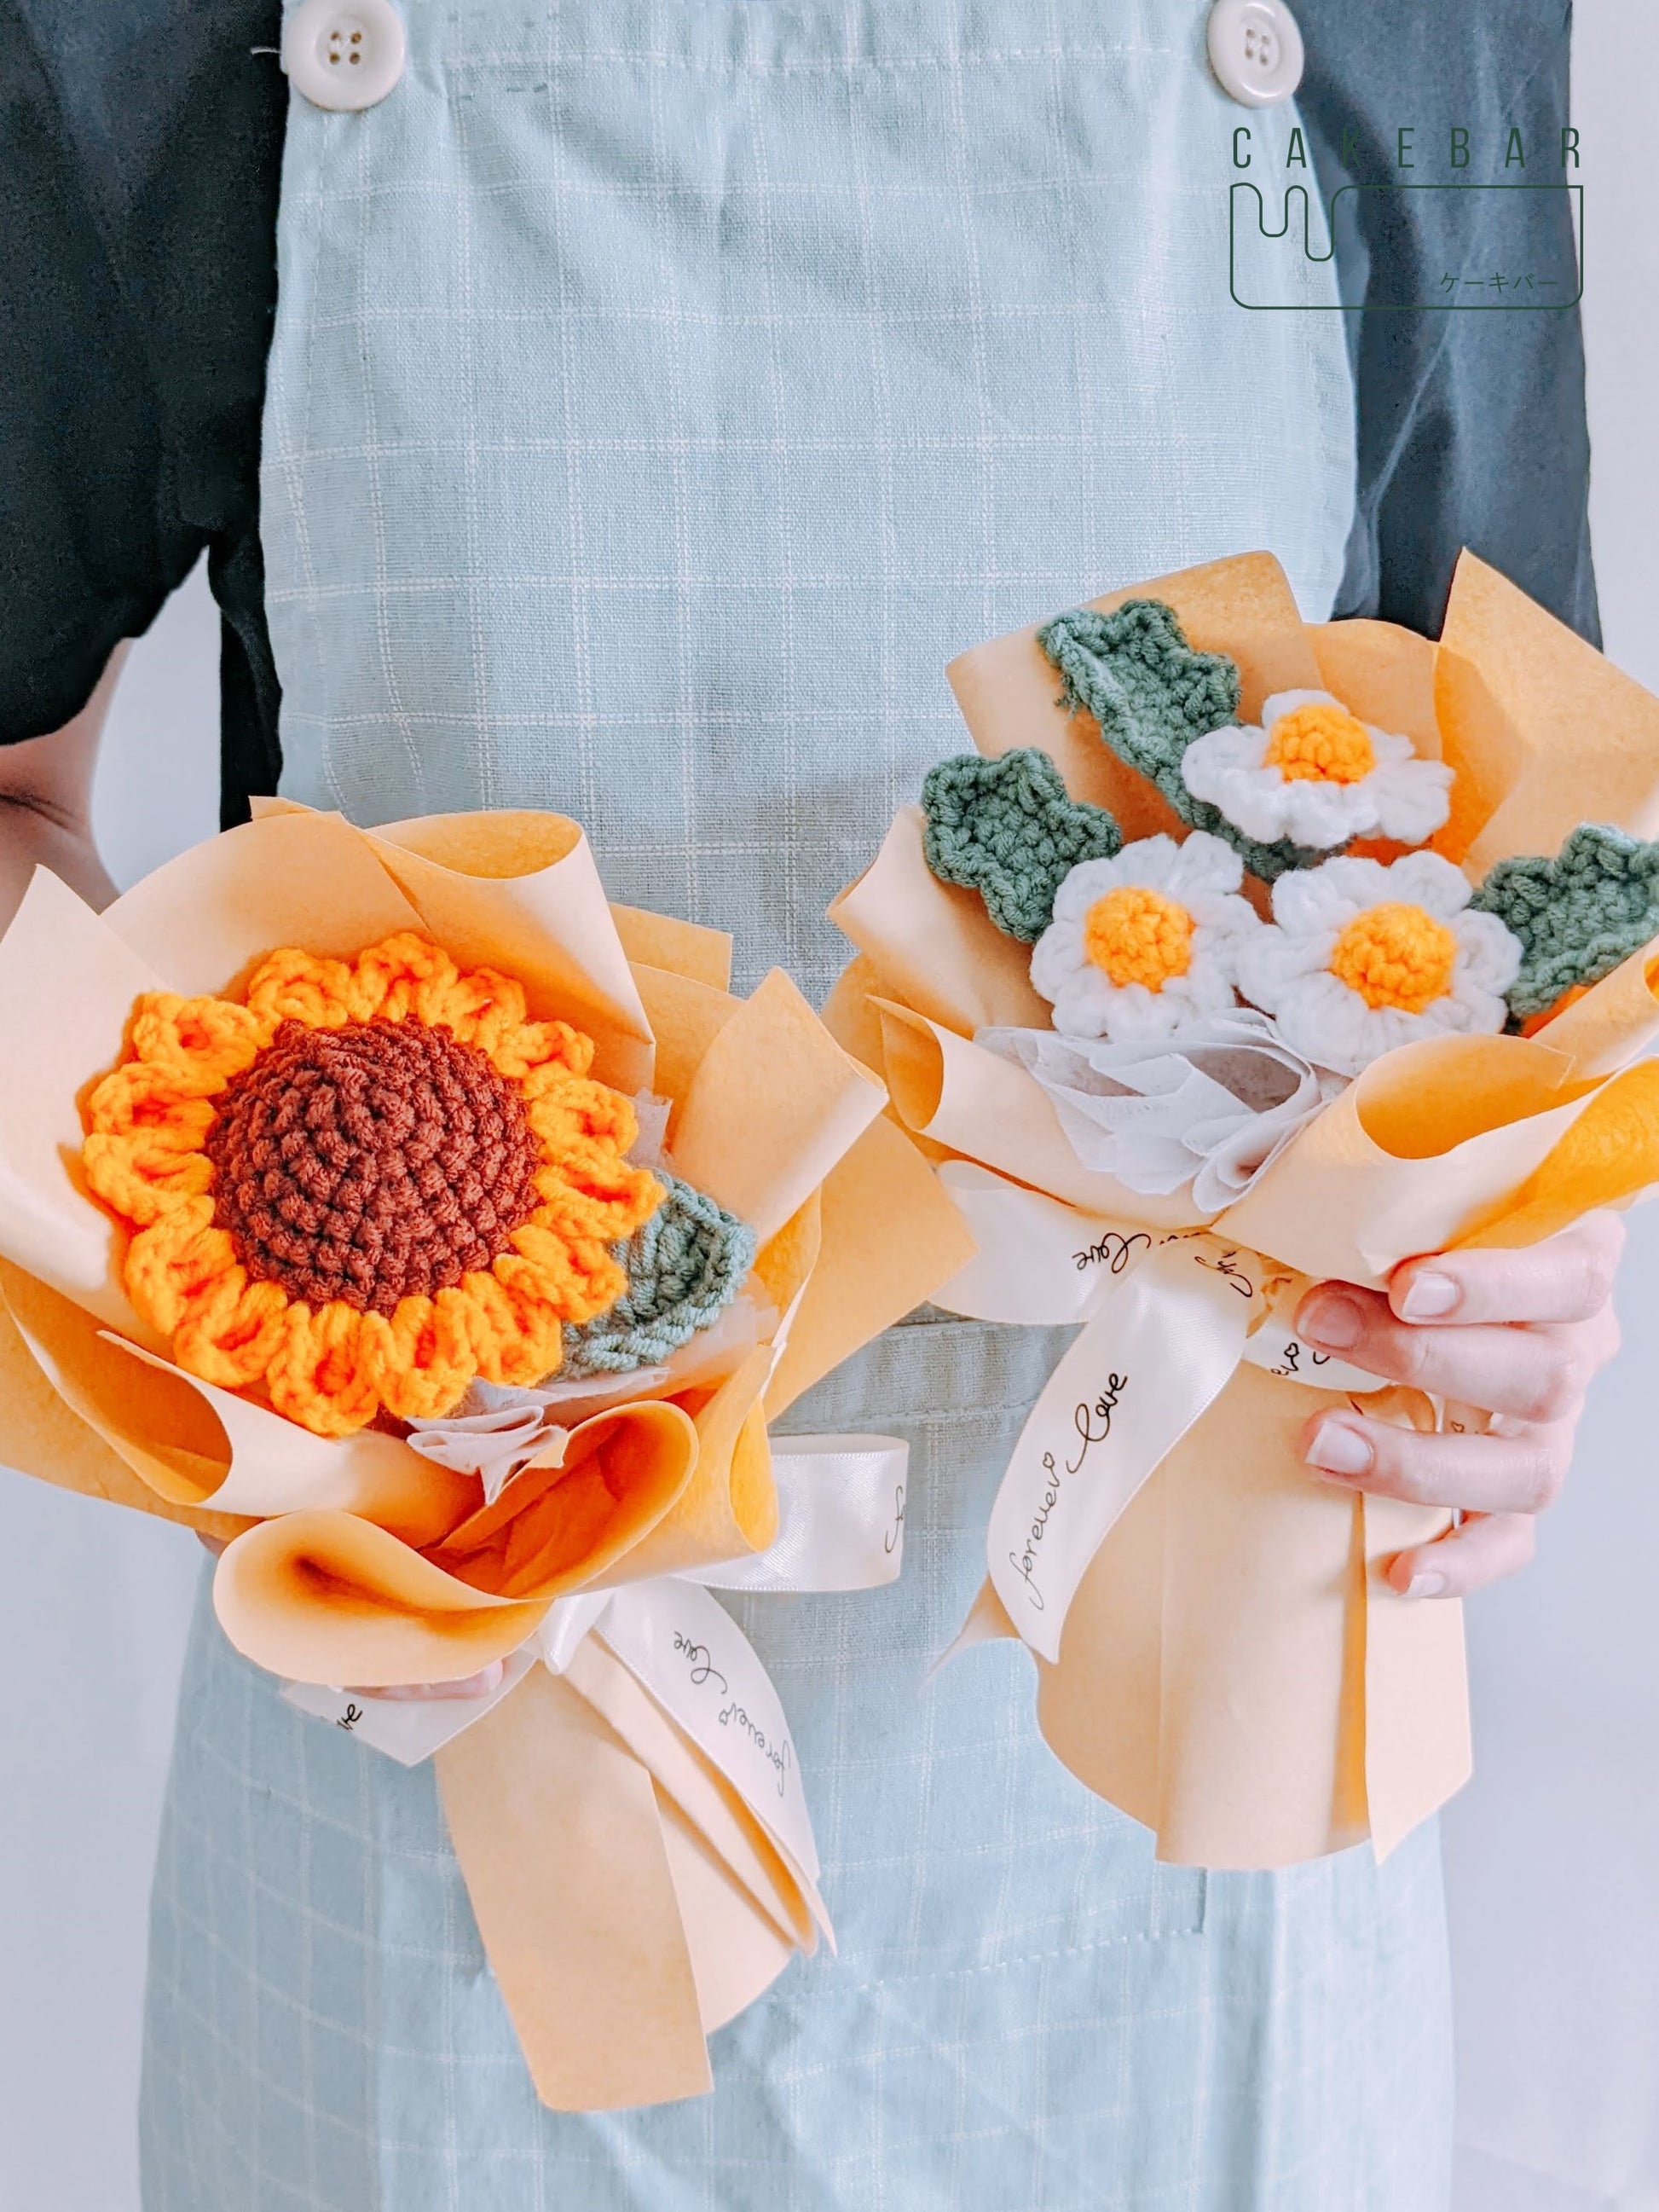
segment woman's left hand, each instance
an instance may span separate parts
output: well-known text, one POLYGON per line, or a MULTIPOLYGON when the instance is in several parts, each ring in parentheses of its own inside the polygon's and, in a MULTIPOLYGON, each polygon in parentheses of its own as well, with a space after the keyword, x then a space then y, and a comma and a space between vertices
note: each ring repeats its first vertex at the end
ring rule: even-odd
POLYGON ((1534 1556, 1535 1517, 1556 1498, 1570 1464, 1587 1385, 1620 1346, 1611 1295, 1625 1232, 1619 1215, 1597 1212, 1551 1240, 1522 1250, 1468 1250, 1407 1261, 1395 1271, 1386 1295, 1343 1284, 1324 1283, 1305 1296, 1296 1321, 1303 1340, 1373 1374, 1492 1413, 1487 1432, 1430 1434, 1385 1424, 1344 1407, 1313 1416, 1303 1435, 1309 1467, 1324 1480, 1379 1495, 1462 1510, 1466 1518, 1443 1538, 1398 1555, 1387 1571, 1393 1586, 1413 1597, 1458 1596, 1522 1568, 1534 1556))

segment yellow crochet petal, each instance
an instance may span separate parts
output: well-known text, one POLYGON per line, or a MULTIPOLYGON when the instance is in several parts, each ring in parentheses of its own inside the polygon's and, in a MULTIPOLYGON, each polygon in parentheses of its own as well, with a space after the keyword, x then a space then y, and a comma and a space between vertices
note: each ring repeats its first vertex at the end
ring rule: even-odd
POLYGON ((314 1311, 302 1305, 291 1304, 284 1316, 276 1350, 266 1372, 266 1387, 274 1409, 318 1435, 342 1437, 356 1433, 374 1419, 380 1406, 368 1346, 365 1343, 364 1316, 345 1303, 336 1300, 314 1311))
POLYGON ((211 1163, 199 1149, 199 1137, 185 1131, 150 1130, 115 1136, 95 1132, 86 1139, 82 1155, 88 1188, 110 1209, 135 1227, 147 1226, 190 1198, 202 1195, 211 1188, 215 1173, 211 1163))
POLYGON ((180 1326, 201 1294, 240 1269, 229 1234, 213 1225, 214 1201, 206 1195, 185 1198, 134 1237, 125 1257, 124 1274, 128 1292, 141 1316, 169 1336, 180 1326))
POLYGON ((312 1028, 337 1028, 360 1017, 356 1012, 354 969, 341 961, 314 956, 298 947, 285 947, 271 953, 257 969, 247 988, 247 1008, 272 1030, 280 1021, 295 1020, 312 1028))
POLYGON ((565 1316, 544 1271, 521 1258, 507 1257, 496 1260, 488 1275, 466 1278, 474 1287, 471 1315, 477 1372, 486 1381, 514 1387, 533 1387, 558 1370, 562 1359, 562 1325, 565 1316))
MULTIPOLYGON (((549 1127, 556 1133, 566 1127, 611 1136, 628 1146, 637 1134, 637 1119, 631 1100, 598 1080, 573 1072, 556 1057, 538 1063, 518 1079, 529 1109, 544 1109, 550 1117, 549 1127)), ((556 1133, 550 1141, 562 1141, 556 1133)))
POLYGON ((626 1239, 655 1212, 664 1196, 663 1188, 647 1170, 629 1166, 604 1146, 585 1143, 568 1147, 558 1165, 544 1167, 533 1179, 539 1202, 532 1220, 566 1237, 595 1237, 607 1244, 626 1239))
POLYGON ((451 1411, 464 1395, 477 1370, 471 1328, 471 1299, 461 1291, 446 1288, 434 1298, 421 1296, 404 1297, 389 1318, 374 1312, 363 1316, 362 1339, 368 1370, 389 1413, 404 1420, 440 1418, 451 1411))
POLYGON ((458 970, 447 954, 434 942, 412 932, 399 932, 360 954, 355 966, 355 988, 357 1006, 373 1010, 356 1013, 354 1018, 397 1020, 420 1017, 422 994, 442 995, 455 982, 458 970))
POLYGON ((133 1060, 124 1063, 96 1084, 86 1100, 84 1117, 89 1131, 119 1135, 137 1131, 179 1130, 199 1138, 213 1121, 214 1110, 210 1099, 229 1078, 216 1070, 180 1061, 153 1062, 133 1060))
POLYGON ((429 1018, 446 1020, 459 1039, 489 1053, 501 1033, 517 1028, 524 1020, 526 1007, 524 988, 514 980, 488 969, 460 973, 449 994, 449 1011, 429 1018))
POLYGON ((280 1344, 289 1301, 278 1285, 270 1281, 251 1282, 240 1267, 216 1280, 194 1299, 173 1337, 175 1362, 189 1372, 222 1388, 238 1390, 262 1379, 280 1344))
POLYGON ((526 1096, 530 1096, 529 1081, 545 1071, 548 1081, 562 1075, 586 1077, 592 1065, 595 1048, 592 1040, 561 1020, 503 1024, 498 1033, 476 1040, 489 1052, 499 1072, 509 1079, 526 1083, 526 1096))
POLYGON ((637 1117, 630 1099, 592 1079, 566 1076, 543 1087, 538 1095, 528 1097, 527 1115, 532 1128, 552 1158, 597 1146, 624 1155, 638 1138, 637 1117))
POLYGON ((451 967, 413 981, 408 1016, 429 1027, 442 1027, 459 1036, 459 1027, 476 1012, 477 994, 471 988, 471 978, 451 967))
POLYGON ((146 994, 138 1002, 130 1032, 131 1047, 137 1060, 167 1065, 177 1063, 214 1068, 225 1082, 248 1065, 269 1038, 270 1024, 246 1006, 210 996, 184 998, 171 993, 146 994))
POLYGON ((626 1271, 612 1255, 611 1244, 620 1240, 570 1236, 543 1218, 544 1209, 538 1209, 537 1216, 513 1233, 513 1248, 531 1270, 542 1296, 556 1307, 564 1322, 581 1322, 607 1310, 627 1289, 626 1271))

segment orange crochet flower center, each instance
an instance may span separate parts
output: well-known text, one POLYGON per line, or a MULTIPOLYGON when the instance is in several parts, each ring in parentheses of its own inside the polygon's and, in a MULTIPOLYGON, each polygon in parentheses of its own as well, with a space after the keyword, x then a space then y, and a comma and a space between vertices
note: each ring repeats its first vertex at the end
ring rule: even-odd
POLYGON ((592 1041, 562 1022, 529 1020, 522 986, 494 970, 463 971, 430 940, 402 932, 344 963, 289 947, 269 955, 251 979, 246 1003, 154 993, 137 1002, 125 1060, 89 1094, 82 1160, 89 1187, 131 1231, 124 1279, 139 1316, 169 1339, 179 1365, 220 1387, 261 1390, 276 1410, 320 1435, 348 1436, 385 1411, 403 1420, 439 1417, 453 1409, 473 1380, 535 1385, 560 1366, 564 1328, 605 1312, 627 1286, 613 1253, 661 1204, 662 1186, 625 1158, 637 1133, 631 1102, 591 1078, 592 1041))
POLYGON ((1194 921, 1188 910, 1145 885, 1127 885, 1115 889, 1091 905, 1084 921, 1083 944, 1085 957, 1120 988, 1137 982, 1157 993, 1170 980, 1185 975, 1190 967, 1194 921))
POLYGON ((1374 1010, 1388 1006, 1418 1014, 1447 994, 1451 987, 1458 947, 1452 930, 1419 905, 1388 902, 1354 916, 1339 933, 1328 964, 1330 971, 1374 1010))
POLYGON ((1302 706, 1275 722, 1264 756, 1264 763, 1278 767, 1283 781, 1321 781, 1346 785, 1358 782, 1374 770, 1376 758, 1369 736, 1361 721, 1341 707, 1316 702, 1302 706))

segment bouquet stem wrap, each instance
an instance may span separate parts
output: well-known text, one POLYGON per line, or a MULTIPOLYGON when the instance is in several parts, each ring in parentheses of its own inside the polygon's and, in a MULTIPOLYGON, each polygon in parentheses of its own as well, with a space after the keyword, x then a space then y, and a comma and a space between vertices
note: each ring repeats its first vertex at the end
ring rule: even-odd
MULTIPOLYGON (((934 1297, 945 1309, 998 1322, 1082 1325, 1021 1434, 988 1525, 988 1582, 953 1650, 994 1636, 1021 1638, 1037 1662, 1039 1724, 1052 1749, 1090 1788, 1154 1829, 1163 1859, 1215 1867, 1278 1868, 1369 1839, 1383 1854, 1462 1784, 1472 1758, 1461 1607, 1402 1598, 1383 1576, 1391 1558, 1446 1531, 1452 1516, 1317 1482, 1300 1456, 1304 1424, 1325 1404, 1417 1427, 1484 1425, 1485 1414, 1381 1383, 1297 1342, 1291 1317, 1304 1291, 1328 1277, 1377 1288, 1402 1259, 1462 1245, 1531 1243, 1659 1182, 1659 1069, 1638 1059, 1659 1036, 1659 942, 1644 946, 1557 1014, 1540 1036, 1449 1035, 1386 1053, 1299 1128, 1234 1204, 1196 1213, 1189 1189, 1151 1197, 1085 1164, 1035 1076, 977 1039, 982 1030, 1048 1025, 1024 945, 994 925, 979 896, 929 871, 920 809, 904 809, 871 866, 830 908, 857 951, 825 1013, 842 1042, 884 1075, 891 1106, 975 1236, 977 1257, 934 1297)), ((1244 719, 1269 695, 1329 685, 1351 707, 1455 768, 1457 799, 1436 847, 1474 874, 1515 852, 1555 849, 1588 811, 1642 836, 1659 830, 1659 705, 1472 556, 1464 556, 1440 646, 1376 623, 1304 627, 1278 564, 1258 554, 1189 571, 1092 604, 1152 597, 1174 611, 1194 653, 1225 653, 1237 664, 1244 719)), ((981 756, 1037 745, 1058 765, 1070 800, 1109 809, 1129 837, 1182 830, 1164 795, 1104 744, 1091 716, 1068 708, 1033 629, 973 650, 949 674, 981 756)))
POLYGON ((795 1439, 775 1465, 768 1425, 816 1379, 958 1270, 972 1249, 965 1227, 883 1107, 881 1084, 841 1048, 781 973, 740 1000, 727 990, 730 943, 716 933, 607 903, 580 828, 555 815, 433 817, 366 833, 334 817, 269 801, 252 823, 181 855, 97 917, 48 872, 39 872, 0 950, 0 1458, 42 1479, 168 1516, 223 1540, 214 1601, 226 1634, 311 1711, 410 1758, 435 1753, 445 1813, 483 1936, 539 2094, 561 2109, 632 2106, 692 2094, 710 2086, 706 2039, 826 1930, 802 1778, 771 1684, 707 1582, 757 1589, 874 1587, 895 1572, 904 1449, 887 1438, 795 1439), (120 1064, 141 1001, 153 1021, 200 997, 223 1023, 277 947, 323 975, 405 933, 468 985, 592 1042, 592 1085, 659 1102, 675 1175, 744 1225, 757 1248, 733 1350, 667 1364, 536 1449, 498 1492, 412 1448, 407 1422, 319 1434, 279 1413, 261 1388, 223 1388, 186 1369, 127 1297, 122 1227, 92 1195, 82 1165, 83 1102, 120 1064), (482 1701, 394 1702, 378 1688, 459 1680, 500 1659, 502 1686, 482 1701))

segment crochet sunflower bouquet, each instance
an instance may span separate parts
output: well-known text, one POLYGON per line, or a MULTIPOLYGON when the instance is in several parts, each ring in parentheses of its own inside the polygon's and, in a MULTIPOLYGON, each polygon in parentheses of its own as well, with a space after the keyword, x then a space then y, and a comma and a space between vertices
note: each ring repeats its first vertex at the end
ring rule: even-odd
POLYGON ((882 1111, 882 1086, 842 1051, 781 973, 733 998, 723 936, 607 902, 581 830, 551 814, 456 815, 362 832, 337 817, 270 801, 252 822, 183 854, 97 915, 42 870, 0 945, 0 1460, 47 1480, 173 1517, 223 1541, 213 1595, 224 1632, 305 1710, 409 1763, 434 1753, 444 1809, 488 1952, 542 2099, 562 2110, 659 2102, 708 2087, 707 2032, 744 2007, 825 1927, 801 1779, 776 1693, 752 1649, 708 1589, 859 1588, 892 1579, 902 1446, 877 1437, 770 1441, 768 1425, 811 1382, 960 1267, 971 1243, 925 1167, 882 1111), (375 1695, 390 1686, 464 1682, 501 1662, 498 1680, 474 1696, 410 1702, 375 1695))
POLYGON ((1486 1414, 1387 1385, 1297 1341, 1292 1316, 1316 1279, 1379 1286, 1401 1260, 1462 1243, 1529 1243, 1659 1179, 1659 704, 1472 556, 1461 562, 1439 645, 1375 621, 1304 627, 1279 564, 1258 554, 1166 577, 969 652, 948 672, 978 751, 939 763, 832 915, 859 951, 824 1012, 848 1049, 884 1076, 892 1107, 976 1238, 978 1255, 934 1303, 986 1321, 1081 1326, 1027 1422, 989 1516, 987 1583, 957 1644, 1018 1636, 1037 1659, 1039 1724, 1054 1753, 1091 1789, 1154 1829, 1164 1859, 1220 1867, 1279 1867, 1370 1838, 1382 1854, 1462 1784, 1471 1758, 1460 1608, 1397 1597, 1382 1570, 1450 1525, 1446 1513, 1344 1492, 1310 1478, 1297 1437, 1321 1402, 1349 1402, 1411 1426, 1484 1424, 1486 1414))

